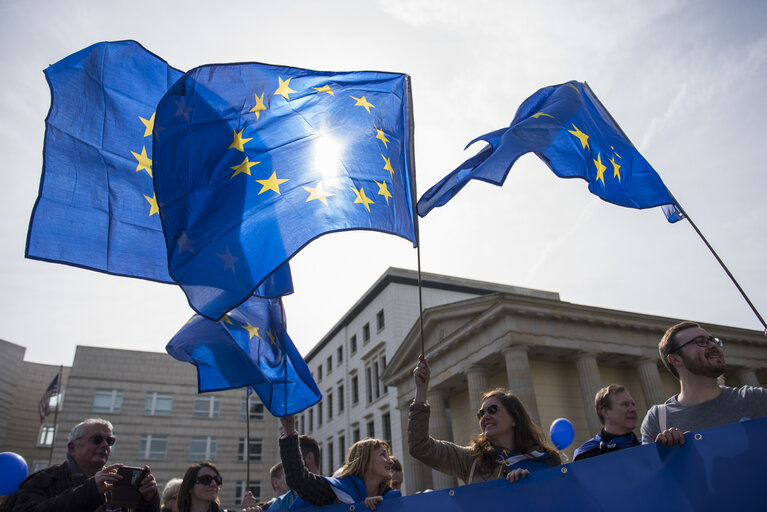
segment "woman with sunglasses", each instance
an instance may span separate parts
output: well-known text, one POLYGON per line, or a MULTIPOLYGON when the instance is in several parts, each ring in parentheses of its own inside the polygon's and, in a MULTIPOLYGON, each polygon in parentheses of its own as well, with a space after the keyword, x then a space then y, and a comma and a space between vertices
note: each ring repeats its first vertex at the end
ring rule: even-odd
POLYGON ((485 393, 482 397, 480 409, 477 414, 481 433, 473 439, 470 446, 465 447, 446 441, 432 439, 428 434, 430 406, 427 402, 430 368, 426 359, 420 355, 418 364, 413 372, 415 383, 415 398, 410 407, 408 426, 409 454, 427 465, 441 472, 457 477, 468 484, 500 478, 505 478, 511 482, 524 478, 531 472, 559 465, 562 461, 556 449, 548 444, 540 427, 534 424, 520 400, 508 390, 496 389, 485 393))
POLYGON ((312 473, 306 467, 299 448, 299 441, 295 426, 295 416, 280 418, 284 433, 279 440, 280 452, 287 484, 300 497, 290 508, 299 508, 302 500, 305 506, 321 506, 342 503, 348 504, 362 502, 371 510, 375 510, 382 500, 401 496, 401 492, 391 489, 392 468, 393 462, 390 456, 390 450, 386 441, 375 439, 365 439, 353 444, 349 451, 344 465, 336 472, 334 477, 326 477, 312 473))
POLYGON ((177 498, 177 504, 179 512, 222 512, 223 509, 219 506, 218 494, 223 480, 216 466, 209 462, 201 462, 201 463, 190 466, 184 475, 177 498))

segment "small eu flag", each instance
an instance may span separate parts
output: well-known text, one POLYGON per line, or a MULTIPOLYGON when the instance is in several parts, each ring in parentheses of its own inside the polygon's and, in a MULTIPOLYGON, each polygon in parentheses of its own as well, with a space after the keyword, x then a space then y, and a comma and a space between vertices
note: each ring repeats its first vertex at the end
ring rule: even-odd
POLYGON ((263 279, 308 243, 326 233, 357 229, 374 230, 401 236, 415 243, 412 130, 409 76, 377 72, 323 72, 253 63, 200 66, 179 79, 158 103, 154 134, 154 185, 165 235, 171 276, 183 288, 192 308, 208 318, 217 319, 248 298, 263 279))
POLYGON ((609 113, 598 100, 586 83, 570 82, 541 89, 522 103, 509 127, 480 136, 469 144, 482 140, 490 144, 424 193, 417 205, 418 215, 424 216, 435 207, 445 205, 469 180, 478 179, 501 186, 511 167, 521 155, 534 151, 557 176, 564 178, 581 178, 587 181, 589 190, 604 200, 624 207, 645 208, 665 205, 664 212, 671 223, 683 218, 681 210, 657 173, 635 148, 609 113))
POLYGON ((180 330, 166 346, 167 352, 177 360, 191 363, 197 367, 199 393, 246 387, 251 387, 274 416, 288 416, 301 411, 321 400, 321 394, 305 363, 285 330, 284 310, 280 299, 252 298, 228 313, 218 322, 196 315, 180 330))

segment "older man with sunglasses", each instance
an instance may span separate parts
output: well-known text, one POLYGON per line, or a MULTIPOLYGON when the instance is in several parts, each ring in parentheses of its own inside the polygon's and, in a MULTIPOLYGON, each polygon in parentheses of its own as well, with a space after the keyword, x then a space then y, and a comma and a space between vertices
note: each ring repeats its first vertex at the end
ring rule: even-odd
MULTIPOLYGON (((102 419, 87 419, 73 428, 69 435, 67 460, 63 462, 32 474, 20 485, 19 490, 13 497, 12 512, 42 512, 46 511, 67 512, 102 512, 123 511, 121 507, 111 506, 111 493, 114 483, 122 479, 118 474, 121 464, 106 465, 116 438, 112 435, 112 423, 102 419)), ((159 512, 160 502, 156 483, 148 467, 144 466, 146 475, 138 484, 138 491, 141 496, 137 506, 133 509, 137 512, 159 512)))
POLYGON ((685 443, 684 432, 699 430, 736 422, 745 419, 752 419, 767 416, 767 390, 760 387, 746 386, 735 388, 720 385, 717 379, 723 374, 726 368, 722 340, 714 337, 699 325, 692 322, 682 322, 668 329, 659 343, 660 358, 666 367, 680 382, 680 393, 670 398, 663 404, 653 406, 647 413, 641 425, 642 443, 659 442, 667 446, 685 443))

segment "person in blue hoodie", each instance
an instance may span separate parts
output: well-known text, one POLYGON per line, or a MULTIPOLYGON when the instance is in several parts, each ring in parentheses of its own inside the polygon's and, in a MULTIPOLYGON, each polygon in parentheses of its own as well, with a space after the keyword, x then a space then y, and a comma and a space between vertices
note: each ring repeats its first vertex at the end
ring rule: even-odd
POLYGON ((637 412, 635 402, 625 387, 617 384, 612 384, 599 390, 595 396, 595 408, 599 419, 603 426, 602 430, 598 434, 575 450, 574 455, 574 461, 597 456, 640 445, 641 443, 633 431, 636 427, 637 421, 637 412))
POLYGON ((390 449, 386 441, 375 439, 365 439, 356 443, 349 449, 346 461, 335 477, 326 477, 313 473, 306 468, 300 451, 298 437, 295 427, 295 416, 281 418, 283 433, 279 440, 280 453, 288 486, 298 494, 299 498, 290 508, 298 508, 309 505, 320 506, 342 503, 347 504, 362 502, 373 511, 382 500, 401 496, 401 492, 391 489, 392 468, 393 462, 390 456, 390 449))

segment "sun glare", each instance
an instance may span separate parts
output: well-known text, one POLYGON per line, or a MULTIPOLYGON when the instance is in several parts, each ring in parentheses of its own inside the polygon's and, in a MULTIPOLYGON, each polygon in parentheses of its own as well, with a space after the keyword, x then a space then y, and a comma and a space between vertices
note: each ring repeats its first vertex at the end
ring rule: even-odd
POLYGON ((322 177, 323 181, 328 183, 338 177, 340 169, 342 153, 343 148, 339 142, 327 133, 320 132, 315 142, 315 148, 314 165, 315 169, 322 177))

